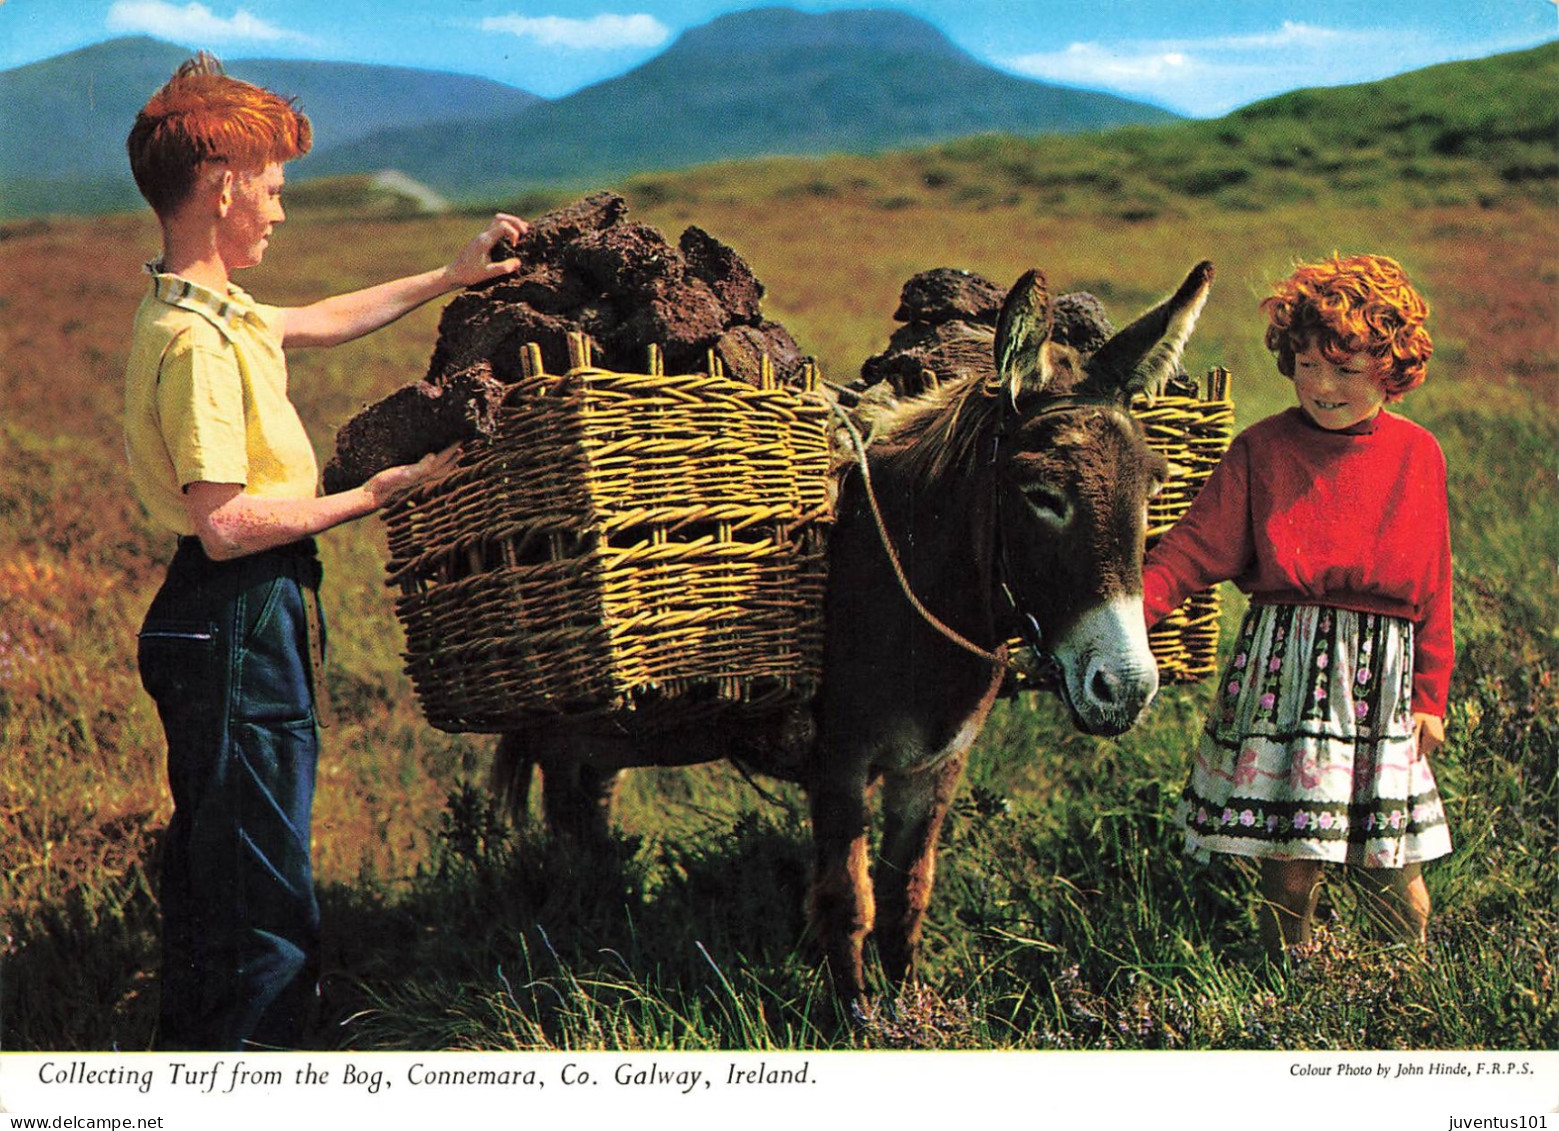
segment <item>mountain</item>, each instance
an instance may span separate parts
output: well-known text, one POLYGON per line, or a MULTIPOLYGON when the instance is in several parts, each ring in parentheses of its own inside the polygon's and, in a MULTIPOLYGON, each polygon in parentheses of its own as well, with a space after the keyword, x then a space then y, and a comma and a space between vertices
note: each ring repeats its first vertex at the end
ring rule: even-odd
MULTIPOLYGON (((82 212, 135 207, 141 202, 128 173, 123 142, 138 110, 193 50, 143 36, 115 40, 0 73, 0 216, 51 210, 82 212)), ((305 61, 256 59, 227 61, 225 69, 234 76, 295 96, 315 127, 317 144, 346 142, 369 135, 387 120, 422 125, 513 116, 545 100, 533 94, 481 78, 405 68, 305 61)))
MULTIPOLYGON (((228 73, 297 97, 315 124, 315 151, 288 170, 292 181, 394 168, 452 199, 492 198, 527 187, 586 185, 636 172, 760 155, 874 151, 917 146, 978 133, 1072 132, 1174 120, 1175 115, 1147 104, 1025 80, 985 67, 921 19, 891 11, 845 11, 813 15, 774 7, 725 16, 683 34, 666 52, 633 71, 554 102, 485 80, 405 69, 273 60, 234 60, 228 73)), ((138 108, 191 51, 151 39, 129 37, 0 73, 0 218, 49 211, 94 212, 139 205, 123 155, 123 139, 138 108)))
POLYGON ((471 199, 539 185, 586 185, 628 173, 763 155, 877 151, 919 146, 973 134, 1093 131, 1117 125, 1171 122, 1177 116, 1144 103, 1017 78, 985 66, 955 46, 933 26, 903 12, 864 10, 809 14, 779 7, 734 13, 683 33, 663 54, 628 73, 507 119, 439 128, 400 126, 322 152, 300 176, 325 175, 391 165, 451 196, 471 199))
MULTIPOLYGON (((760 155, 911 150, 965 167, 960 181, 972 193, 997 185, 1043 185, 1047 192, 1096 196, 1150 185, 1155 198, 1189 194, 1240 208, 1311 196, 1396 197, 1429 203, 1555 193, 1559 131, 1559 43, 1477 60, 1444 64, 1369 84, 1301 90, 1253 104, 1215 121, 1187 121, 1145 104, 1018 79, 981 65, 920 19, 889 11, 844 11, 812 15, 775 7, 731 15, 687 31, 662 54, 632 72, 551 102, 502 85, 454 75, 338 64, 250 60, 232 62, 231 73, 299 96, 316 125, 316 151, 288 169, 297 194, 315 179, 355 177, 316 189, 323 206, 399 214, 431 206, 429 200, 493 201, 539 187, 570 191, 619 183, 629 174, 760 155), (412 180, 385 184, 369 179, 388 168, 412 180), (1108 126, 1163 122, 1161 128, 1110 133, 1108 126)), ((89 213, 139 207, 123 156, 123 137, 138 107, 190 51, 153 40, 128 38, 0 74, 0 218, 56 211, 89 213)), ((1158 203, 1121 205, 1135 215, 1158 203)))

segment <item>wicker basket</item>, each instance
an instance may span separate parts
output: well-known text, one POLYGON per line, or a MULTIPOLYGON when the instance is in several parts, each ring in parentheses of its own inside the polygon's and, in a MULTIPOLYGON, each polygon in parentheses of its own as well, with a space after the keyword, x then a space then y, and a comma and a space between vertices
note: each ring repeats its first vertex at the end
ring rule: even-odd
MULTIPOLYGON (((1227 368, 1210 369, 1203 385, 1188 381, 1191 388, 1139 401, 1132 409, 1143 425, 1150 445, 1168 459, 1172 468, 1171 482, 1150 502, 1147 537, 1149 549, 1186 512, 1229 446, 1233 434, 1234 408, 1231 396, 1231 376, 1227 368)), ((1220 600, 1217 591, 1211 588, 1194 594, 1150 631, 1149 639, 1164 681, 1195 682, 1214 675, 1219 641, 1220 600)))
POLYGON ((574 338, 568 374, 546 375, 537 348, 526 347, 524 378, 505 396, 493 441, 472 447, 449 477, 388 507, 389 576, 407 641, 407 668, 430 724, 447 731, 498 732, 568 717, 617 716, 648 727, 704 713, 766 710, 811 697, 820 679, 827 530, 831 522, 827 412, 809 365, 800 391, 776 384, 769 366, 757 387, 724 376, 714 358, 708 372, 669 376, 652 348, 646 373, 620 373, 594 368, 584 338, 574 338))
MULTIPOLYGON (((1184 514, 1228 448, 1233 433, 1234 413, 1229 370, 1217 368, 1208 371, 1205 384, 1188 379, 1166 392, 1140 397, 1132 404, 1132 412, 1142 423, 1150 446, 1170 460, 1172 480, 1149 504, 1147 543, 1150 548, 1184 514)), ((1150 631, 1149 641, 1164 682, 1191 683, 1214 675, 1219 641, 1221 604, 1216 589, 1195 593, 1150 631)), ((1060 675, 1052 662, 1025 668, 1008 681, 1005 692, 1053 690, 1060 675)), ((1014 639, 1007 647, 1014 658, 1027 656, 1026 644, 1014 639)))
MULTIPOLYGON (((583 338, 574 338, 568 374, 548 375, 535 345, 526 347, 523 378, 506 395, 493 441, 472 446, 451 475, 398 501, 384 512, 390 552, 388 574, 407 641, 406 666, 430 724, 450 732, 501 732, 572 717, 653 728, 716 712, 768 712, 809 699, 820 682, 830 465, 828 409, 816 395, 817 372, 808 367, 801 391, 776 385, 769 371, 757 387, 725 377, 714 358, 707 373, 666 375, 654 349, 643 374, 595 369, 583 338)), ((1229 444, 1234 423, 1228 371, 1215 368, 1201 385, 1142 399, 1133 406, 1152 444, 1175 468, 1174 481, 1149 505, 1150 546, 1185 512, 1229 444)), ((1213 674, 1219 637, 1219 596, 1211 589, 1194 595, 1151 632, 1150 641, 1165 681, 1192 682, 1213 674)), ((1052 687, 1053 671, 1015 675, 1008 691, 1052 687)))

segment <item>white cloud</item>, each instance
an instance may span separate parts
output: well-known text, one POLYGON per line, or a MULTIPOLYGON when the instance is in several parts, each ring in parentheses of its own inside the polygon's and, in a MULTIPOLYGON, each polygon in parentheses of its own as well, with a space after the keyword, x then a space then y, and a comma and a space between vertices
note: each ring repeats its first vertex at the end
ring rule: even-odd
POLYGON ((1363 81, 1393 73, 1420 56, 1431 62, 1433 46, 1403 30, 1340 31, 1290 21, 1271 31, 1190 39, 1136 40, 1073 43, 1062 50, 1015 55, 998 60, 999 64, 1028 77, 1069 85, 1108 90, 1161 103, 1187 113, 1213 116, 1268 95, 1300 87, 1363 81))
POLYGON ((116 0, 107 15, 107 26, 111 31, 149 34, 157 37, 186 42, 260 41, 269 42, 307 39, 303 35, 277 27, 240 9, 230 17, 218 16, 201 3, 191 2, 181 6, 161 0, 116 0))
POLYGON ((1158 82, 1175 75, 1182 76, 1199 65, 1186 52, 1178 50, 1125 49, 1093 43, 1074 43, 1061 52, 1039 53, 1017 57, 1004 61, 1013 69, 1027 74, 1071 81, 1093 81, 1111 85, 1123 83, 1130 85, 1158 82))
POLYGON ((585 51, 658 47, 670 37, 670 30, 650 14, 602 15, 586 19, 559 17, 528 17, 513 15, 484 18, 479 24, 483 31, 503 32, 530 39, 543 46, 585 51))
POLYGON ((1278 31, 1216 37, 1184 41, 1188 49, 1205 50, 1282 50, 1338 49, 1377 37, 1379 33, 1351 34, 1286 20, 1278 31))

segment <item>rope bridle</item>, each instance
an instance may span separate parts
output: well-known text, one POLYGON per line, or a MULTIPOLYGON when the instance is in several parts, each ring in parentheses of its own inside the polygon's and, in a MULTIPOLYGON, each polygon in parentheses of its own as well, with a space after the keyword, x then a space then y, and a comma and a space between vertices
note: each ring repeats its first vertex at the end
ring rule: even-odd
MULTIPOLYGON (((994 652, 981 648, 943 622, 915 594, 894 546, 873 487, 865 442, 853 420, 836 402, 829 401, 829 408, 842 422, 854 448, 865 495, 883 547, 901 591, 914 609, 932 628, 953 644, 993 666, 1016 672, 1025 669, 1007 658, 1005 646, 994 652)), ((998 504, 994 518, 996 549, 994 563, 998 572, 997 584, 1009 603, 1024 641, 1034 653, 1037 661, 1043 663, 1049 658, 1044 648, 1042 632, 1036 618, 1020 604, 1007 582, 1010 569, 1007 563, 1006 540, 1002 535, 1001 509, 998 504)), ((1025 419, 1096 407, 1122 408, 1120 401, 1104 397, 1064 394, 1054 398, 1038 410, 1026 414, 1025 419)), ((1005 428, 997 430, 989 462, 993 464, 999 459, 1005 428)))

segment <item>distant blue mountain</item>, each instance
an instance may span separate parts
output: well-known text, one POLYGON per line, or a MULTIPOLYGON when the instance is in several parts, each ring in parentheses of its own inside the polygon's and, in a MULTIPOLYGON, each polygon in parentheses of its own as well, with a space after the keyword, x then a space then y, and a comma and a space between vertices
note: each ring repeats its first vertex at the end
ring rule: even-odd
MULTIPOLYGON (((846 11, 818 14, 772 7, 727 15, 683 34, 663 54, 626 74, 553 102, 485 79, 399 68, 280 60, 233 60, 226 67, 231 74, 296 97, 315 125, 315 151, 289 170, 293 181, 394 168, 454 199, 489 199, 524 188, 588 186, 636 172, 769 154, 864 153, 929 144, 971 134, 1069 132, 1174 120, 1175 114, 1143 103, 1021 79, 984 66, 921 19, 893 11, 846 11)), ((0 73, 0 218, 51 211, 92 212, 138 206, 126 164, 122 143, 137 110, 191 50, 149 38, 124 38, 0 73)))
MULTIPOLYGON (((0 217, 47 211, 84 212, 136 207, 140 199, 130 178, 123 143, 138 110, 194 50, 145 37, 118 39, 0 73, 0 217)), ((317 143, 348 142, 368 135, 388 121, 417 125, 511 117, 545 101, 539 96, 481 78, 405 68, 286 60, 236 60, 226 63, 227 73, 295 97, 315 126, 317 143)))
POLYGON ((397 124, 361 140, 323 149, 301 176, 349 172, 376 165, 393 166, 455 198, 482 198, 539 185, 584 187, 635 172, 757 156, 879 151, 924 145, 982 132, 1027 134, 1097 130, 1119 125, 1169 122, 1177 116, 1144 103, 1021 79, 979 63, 924 20, 899 12, 870 10, 809 14, 782 7, 729 14, 682 34, 664 53, 627 74, 505 119, 434 127, 397 124))

